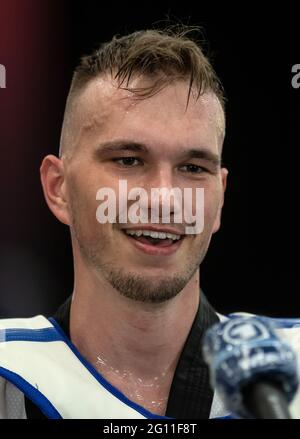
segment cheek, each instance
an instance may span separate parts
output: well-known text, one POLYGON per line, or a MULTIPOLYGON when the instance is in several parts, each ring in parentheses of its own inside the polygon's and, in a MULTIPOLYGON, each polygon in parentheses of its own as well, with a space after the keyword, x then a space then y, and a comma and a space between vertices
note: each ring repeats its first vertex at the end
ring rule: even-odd
POLYGON ((200 216, 203 218, 203 214, 205 219, 209 224, 213 220, 218 210, 219 202, 219 191, 215 190, 211 190, 207 188, 204 188, 204 191, 200 191, 192 198, 185 198, 184 203, 184 207, 188 213, 189 212, 192 211, 193 217, 200 216))
POLYGON ((90 183, 89 181, 83 181, 79 177, 71 179, 69 187, 71 212, 73 220, 72 222, 76 224, 78 228, 79 226, 87 232, 89 228, 93 227, 97 223, 96 218, 96 210, 98 206, 98 202, 96 199, 96 191, 90 183))
POLYGON ((209 229, 212 227, 219 210, 220 196, 218 191, 207 194, 207 195, 204 200, 204 227, 209 229))
POLYGON ((97 199, 97 194, 98 190, 105 187, 114 189, 117 195, 115 179, 112 185, 111 177, 106 174, 104 169, 95 168, 90 163, 89 166, 79 166, 69 175, 68 184, 68 190, 70 203, 70 207, 72 219, 72 224, 78 235, 90 246, 101 245, 102 248, 114 238, 114 224, 108 223, 102 223, 97 220, 97 210, 103 201, 97 199))

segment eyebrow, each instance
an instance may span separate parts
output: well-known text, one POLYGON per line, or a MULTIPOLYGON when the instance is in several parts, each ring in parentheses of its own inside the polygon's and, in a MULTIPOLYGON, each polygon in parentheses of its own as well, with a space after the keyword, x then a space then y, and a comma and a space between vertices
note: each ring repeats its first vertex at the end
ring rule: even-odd
POLYGON ((102 153, 113 152, 126 151, 141 152, 150 153, 150 152, 149 148, 145 145, 140 143, 128 141, 114 141, 110 142, 105 142, 104 144, 100 144, 96 150, 97 155, 102 153))
POLYGON ((189 149, 183 152, 182 156, 186 157, 187 159, 196 158, 197 158, 210 162, 213 166, 218 167, 221 165, 221 159, 218 154, 213 153, 207 149, 206 148, 202 148, 200 149, 189 149))
MULTIPOLYGON (((152 152, 145 144, 132 141, 114 141, 110 142, 106 142, 97 146, 95 153, 98 156, 106 153, 117 152, 131 151, 132 152, 141 152, 149 154, 152 152)), ((192 149, 187 149, 178 154, 178 158, 184 159, 188 159, 197 158, 210 162, 213 166, 218 167, 221 165, 221 160, 218 154, 212 152, 206 148, 190 148, 192 149)))

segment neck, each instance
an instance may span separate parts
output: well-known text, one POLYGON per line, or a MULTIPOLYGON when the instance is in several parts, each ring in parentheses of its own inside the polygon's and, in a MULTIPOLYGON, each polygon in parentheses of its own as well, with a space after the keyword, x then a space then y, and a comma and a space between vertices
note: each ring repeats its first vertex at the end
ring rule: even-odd
POLYGON ((199 304, 199 272, 198 270, 182 291, 174 298, 166 302, 158 304, 137 302, 122 296, 103 279, 88 273, 80 273, 76 280, 71 308, 70 331, 72 340, 82 354, 95 366, 99 369, 123 374, 127 371, 143 380, 149 380, 155 377, 173 376, 179 357, 194 320, 199 304))

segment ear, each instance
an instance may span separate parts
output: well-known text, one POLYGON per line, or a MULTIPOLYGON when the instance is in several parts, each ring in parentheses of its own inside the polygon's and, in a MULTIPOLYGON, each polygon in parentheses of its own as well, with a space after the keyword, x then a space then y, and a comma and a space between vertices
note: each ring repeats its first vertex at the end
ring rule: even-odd
POLYGON ((44 158, 40 168, 41 181, 45 198, 49 208, 59 221, 67 225, 70 225, 70 221, 67 201, 66 196, 65 174, 63 161, 53 155, 49 155, 44 158))
POLYGON ((221 168, 221 172, 222 190, 222 194, 219 205, 217 213, 214 224, 212 233, 214 233, 218 231, 220 227, 221 223, 221 217, 222 209, 224 202, 224 197, 226 189, 227 183, 228 170, 225 168, 221 168))

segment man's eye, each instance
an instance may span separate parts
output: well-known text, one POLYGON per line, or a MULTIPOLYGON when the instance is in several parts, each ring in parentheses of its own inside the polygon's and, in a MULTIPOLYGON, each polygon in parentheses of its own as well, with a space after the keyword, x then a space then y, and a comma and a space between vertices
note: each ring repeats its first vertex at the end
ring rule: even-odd
POLYGON ((136 166, 139 161, 140 160, 135 157, 121 157, 113 159, 113 161, 124 166, 136 166), (136 161, 137 163, 133 163, 136 161))
POLYGON ((193 164, 186 164, 188 165, 184 165, 180 168, 187 168, 183 171, 185 172, 196 173, 200 173, 205 172, 205 169, 203 167, 193 164))

